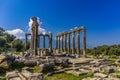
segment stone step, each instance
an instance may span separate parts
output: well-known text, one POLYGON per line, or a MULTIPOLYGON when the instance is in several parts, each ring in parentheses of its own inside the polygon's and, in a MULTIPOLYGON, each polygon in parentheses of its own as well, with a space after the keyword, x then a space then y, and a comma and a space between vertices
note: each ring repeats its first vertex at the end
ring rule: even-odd
POLYGON ((22 74, 17 71, 12 71, 14 72, 7 72, 6 75, 7 80, 26 80, 26 78, 22 75, 20 75, 22 74))

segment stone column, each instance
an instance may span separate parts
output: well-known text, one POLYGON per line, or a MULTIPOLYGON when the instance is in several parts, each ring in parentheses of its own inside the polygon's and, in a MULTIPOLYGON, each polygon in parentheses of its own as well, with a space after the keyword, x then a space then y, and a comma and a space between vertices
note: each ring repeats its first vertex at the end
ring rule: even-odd
POLYGON ((72 32, 72 54, 75 54, 75 42, 74 33, 76 32, 72 32))
POLYGON ((83 28, 83 55, 85 58, 86 54, 86 30, 84 26, 83 28))
POLYGON ((70 54, 70 31, 68 34, 68 54, 70 54))
POLYGON ((58 36, 58 52, 60 52, 60 36, 58 36))
POLYGON ((38 44, 37 46, 38 42, 37 44, 38 38, 37 39, 38 33, 38 29, 39 23, 37 21, 37 17, 32 17, 31 19, 33 22, 31 28, 31 49, 33 54, 36 55, 37 55, 37 50, 38 44))
POLYGON ((58 49, 58 36, 56 36, 56 49, 58 49))
POLYGON ((31 38, 30 49, 33 50, 34 48, 34 42, 33 37, 33 33, 31 33, 31 38))
POLYGON ((66 46, 67 40, 66 42, 67 34, 65 31, 63 37, 64 35, 64 52, 66 52, 66 46))
POLYGON ((50 36, 49 34, 48 38, 49 42, 48 43, 48 49, 50 50, 51 43, 50 36))
POLYGON ((77 33, 77 53, 80 57, 80 30, 78 30, 77 33))
POLYGON ((61 47, 61 52, 63 52, 63 34, 61 34, 61 40, 62 44, 61 42, 62 49, 61 47))
POLYGON ((34 55, 37 55, 38 41, 38 37, 37 39, 38 33, 38 26, 35 26, 35 30, 34 41, 34 55))
POLYGON ((27 34, 25 34, 25 50, 27 50, 27 34))
POLYGON ((43 35, 43 49, 45 49, 45 35, 43 35))
POLYGON ((49 47, 51 53, 52 51, 52 33, 50 33, 49 40, 49 47))
POLYGON ((37 39, 38 37, 38 48, 40 48, 40 36, 38 35, 37 39))

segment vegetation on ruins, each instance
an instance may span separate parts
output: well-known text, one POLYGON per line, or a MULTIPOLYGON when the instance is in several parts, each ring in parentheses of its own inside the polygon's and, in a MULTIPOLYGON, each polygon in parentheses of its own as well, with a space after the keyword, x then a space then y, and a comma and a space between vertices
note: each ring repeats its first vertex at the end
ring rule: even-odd
POLYGON ((90 74, 78 76, 71 75, 73 74, 61 73, 63 74, 55 74, 52 76, 48 76, 47 75, 46 80, 82 80, 84 78, 89 77, 93 78, 94 77, 93 74, 90 74))

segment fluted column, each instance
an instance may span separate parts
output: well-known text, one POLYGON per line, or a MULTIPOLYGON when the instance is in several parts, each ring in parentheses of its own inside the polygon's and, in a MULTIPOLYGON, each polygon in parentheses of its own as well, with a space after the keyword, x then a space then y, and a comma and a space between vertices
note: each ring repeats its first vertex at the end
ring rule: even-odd
POLYGON ((75 54, 75 43, 74 32, 72 32, 72 54, 75 54))
POLYGON ((52 33, 50 33, 49 40, 49 44, 50 52, 52 52, 52 33))
POLYGON ((48 43, 48 48, 50 51, 51 43, 50 34, 48 37, 49 42, 48 43))
POLYGON ((58 36, 56 36, 56 49, 58 49, 58 36))
POLYGON ((63 35, 61 35, 61 40, 62 44, 61 42, 62 49, 61 47, 61 52, 63 52, 63 35))
POLYGON ((64 35, 64 52, 66 52, 66 46, 67 40, 66 42, 67 34, 65 31, 63 37, 64 35))
POLYGON ((38 48, 40 48, 40 36, 36 37, 38 38, 38 48))
POLYGON ((34 47, 34 42, 33 37, 33 33, 31 33, 31 38, 30 49, 32 49, 33 51, 34 47))
POLYGON ((60 36, 58 36, 58 52, 60 52, 60 36))
POLYGON ((68 33, 68 54, 70 54, 70 33, 68 33))
POLYGON ((43 49, 45 49, 45 35, 43 35, 43 49))
POLYGON ((38 43, 38 37, 37 39, 38 33, 38 26, 34 26, 37 27, 35 29, 34 42, 34 55, 37 55, 37 51, 38 43))
POLYGON ((83 28, 83 55, 85 58, 86 54, 86 30, 84 26, 83 28))
POLYGON ((77 33, 77 53, 80 57, 80 30, 78 30, 77 33))

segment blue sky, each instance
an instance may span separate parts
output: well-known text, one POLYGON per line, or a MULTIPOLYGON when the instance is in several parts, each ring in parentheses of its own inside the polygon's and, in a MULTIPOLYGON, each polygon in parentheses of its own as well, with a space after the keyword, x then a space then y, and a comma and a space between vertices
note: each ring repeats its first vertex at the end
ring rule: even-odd
POLYGON ((120 0, 0 0, 0 26, 4 28, 6 30, 10 30, 19 29, 24 31, 22 32, 27 32, 28 30, 28 24, 30 17, 36 16, 40 18, 40 20, 42 23, 41 27, 45 29, 48 32, 53 32, 53 35, 57 35, 55 34, 64 31, 68 31, 73 28, 77 26, 86 26, 87 30, 87 44, 90 46, 94 46, 106 44, 108 45, 115 44, 119 44, 120 42, 120 35, 119 37, 120 31, 120 0))

